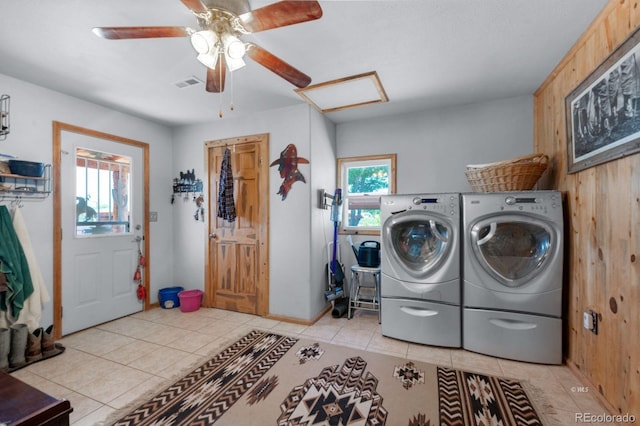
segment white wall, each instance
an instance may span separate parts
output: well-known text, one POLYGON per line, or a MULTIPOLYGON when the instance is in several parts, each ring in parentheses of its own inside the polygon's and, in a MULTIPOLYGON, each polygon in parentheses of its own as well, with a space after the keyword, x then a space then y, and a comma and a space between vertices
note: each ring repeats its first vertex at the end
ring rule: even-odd
MULTIPOLYGON (((533 153, 533 96, 521 96, 488 102, 420 112, 399 116, 337 124, 337 158, 381 154, 397 153, 397 193, 471 192, 464 173, 467 164, 475 164, 493 162, 533 153)), ((341 238, 341 246, 344 262, 347 267, 356 261, 348 244, 341 238)), ((352 236, 356 247, 364 240, 379 240, 378 236, 352 236)))
POLYGON ((310 187, 311 205, 310 223, 311 229, 311 271, 310 304, 312 312, 318 313, 328 304, 324 293, 328 286, 327 272, 326 268, 329 260, 327 252, 327 243, 333 240, 333 223, 330 219, 330 210, 319 209, 317 195, 318 191, 322 189, 333 195, 336 184, 336 159, 335 126, 315 110, 310 108, 311 116, 310 136, 311 140, 311 154, 312 158, 310 187))
MULTIPOLYGON (((334 145, 333 125, 320 125, 311 126, 311 117, 318 114, 306 105, 299 105, 236 118, 212 119, 211 123, 181 127, 176 130, 174 136, 174 175, 181 170, 195 169, 197 176, 207 181, 203 155, 205 142, 215 140, 264 133, 269 133, 269 163, 278 158, 282 150, 289 144, 296 145, 298 156, 309 160, 311 164, 299 164, 299 168, 307 182, 295 182, 284 201, 277 193, 282 182, 276 167, 271 167, 269 178, 269 213, 270 299, 269 314, 307 320, 314 318, 321 309, 316 301, 320 279, 312 275, 312 263, 312 244, 316 244, 310 236, 315 216, 311 212, 315 199, 312 169, 316 167, 320 170, 335 168, 335 157, 316 145, 334 145), (310 147, 314 140, 314 149, 310 147)), ((189 288, 203 288, 207 224, 195 222, 192 216, 194 206, 192 202, 178 202, 174 207, 174 238, 176 274, 176 284, 189 288)), ((314 117, 314 123, 321 121, 314 117)))
MULTIPOLYGON (((150 282, 152 302, 157 296, 157 290, 173 282, 172 241, 172 212, 169 202, 171 187, 171 131, 166 127, 102 107, 0 74, 0 93, 11 95, 10 132, 6 140, 0 142, 0 152, 15 155, 25 160, 52 163, 52 121, 59 121, 148 143, 150 147, 150 209, 158 212, 159 221, 150 224, 151 252, 149 256, 152 263, 150 282)), ((53 201, 51 196, 43 201, 26 201, 21 211, 29 231, 34 251, 50 296, 53 297, 53 201)), ((49 302, 43 309, 41 324, 46 327, 53 322, 53 302, 49 302)))
POLYGON ((529 95, 439 110, 432 110, 393 117, 337 124, 337 157, 346 157, 379 154, 397 153, 397 193, 442 192, 467 192, 472 191, 464 175, 465 165, 498 161, 532 153, 533 147, 533 97, 529 95))

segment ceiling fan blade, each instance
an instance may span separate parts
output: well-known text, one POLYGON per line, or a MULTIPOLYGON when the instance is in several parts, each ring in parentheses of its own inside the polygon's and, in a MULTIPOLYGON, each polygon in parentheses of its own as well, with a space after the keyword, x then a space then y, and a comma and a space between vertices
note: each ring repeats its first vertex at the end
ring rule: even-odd
POLYGON ((154 26, 152 27, 97 27, 92 30, 95 35, 107 39, 125 39, 148 38, 177 37, 184 37, 189 36, 189 29, 186 27, 162 26, 154 26))
POLYGON ((301 1, 291 0, 283 0, 241 15, 239 17, 244 27, 249 31, 253 33, 271 29, 319 19, 323 13, 319 3, 314 0, 305 0, 301 1))
POLYGON ((247 43, 247 50, 246 54, 252 59, 281 77, 298 87, 301 88, 308 86, 311 82, 311 78, 266 50, 252 43, 247 43))
POLYGON ((216 68, 214 69, 207 67, 207 71, 206 92, 219 93, 224 92, 224 88, 226 76, 226 61, 224 55, 220 55, 216 64, 216 68))
POLYGON ((200 0, 181 0, 184 5, 194 12, 199 13, 207 13, 208 9, 204 6, 200 0))

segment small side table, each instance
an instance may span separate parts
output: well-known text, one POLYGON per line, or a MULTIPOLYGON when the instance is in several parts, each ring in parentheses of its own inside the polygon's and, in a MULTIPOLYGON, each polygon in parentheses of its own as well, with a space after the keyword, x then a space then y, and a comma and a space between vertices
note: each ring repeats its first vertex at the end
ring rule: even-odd
POLYGON ((378 312, 378 322, 381 323, 380 295, 381 295, 380 284, 380 279, 381 267, 363 267, 357 264, 351 267, 350 299, 349 300, 348 319, 352 319, 352 310, 358 309, 378 312), (365 274, 370 274, 374 281, 374 286, 368 286, 363 284, 365 274), (373 289, 373 295, 364 297, 361 293, 361 289, 373 289))

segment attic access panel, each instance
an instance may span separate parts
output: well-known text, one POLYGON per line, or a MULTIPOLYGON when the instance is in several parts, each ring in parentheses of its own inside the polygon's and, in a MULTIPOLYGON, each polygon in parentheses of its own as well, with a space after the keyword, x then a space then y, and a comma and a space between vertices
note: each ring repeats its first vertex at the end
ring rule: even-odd
POLYGON ((356 75, 308 86, 305 88, 295 90, 305 101, 322 113, 326 113, 383 102, 387 102, 388 98, 376 71, 356 75))

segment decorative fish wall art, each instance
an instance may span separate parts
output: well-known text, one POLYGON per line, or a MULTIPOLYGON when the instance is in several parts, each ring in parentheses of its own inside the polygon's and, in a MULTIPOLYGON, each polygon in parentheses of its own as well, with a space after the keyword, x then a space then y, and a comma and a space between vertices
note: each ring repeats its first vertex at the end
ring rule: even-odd
POLYGON ((306 182, 305 178, 298 169, 298 164, 309 164, 309 160, 297 156, 297 147, 293 144, 289 144, 280 154, 279 159, 274 160, 270 165, 270 167, 277 165, 280 173, 280 177, 284 179, 277 194, 281 195, 283 201, 285 200, 293 184, 298 181, 306 182))

